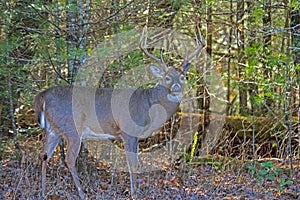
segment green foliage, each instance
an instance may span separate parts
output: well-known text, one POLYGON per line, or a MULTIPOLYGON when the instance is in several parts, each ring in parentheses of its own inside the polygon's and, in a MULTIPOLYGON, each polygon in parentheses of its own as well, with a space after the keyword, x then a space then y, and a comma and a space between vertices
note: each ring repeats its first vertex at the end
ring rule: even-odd
POLYGON ((291 0, 290 5, 291 9, 298 10, 300 10, 300 5, 299 0, 291 0))
POLYGON ((280 185, 278 189, 281 193, 284 189, 284 187, 285 187, 292 184, 293 182, 290 180, 284 179, 286 178, 281 177, 280 179, 279 177, 280 185))
POLYGON ((255 7, 252 11, 251 16, 253 21, 257 23, 257 22, 261 22, 261 21, 266 13, 265 12, 262 7, 258 4, 259 5, 255 7))
POLYGON ((73 4, 67 4, 66 9, 67 7, 67 12, 73 13, 77 13, 78 11, 78 5, 77 7, 76 3, 71 3, 73 4))
POLYGON ((264 180, 262 179, 273 181, 276 176, 278 176, 280 171, 282 171, 282 169, 280 168, 275 168, 275 167, 272 161, 269 161, 261 163, 261 167, 262 169, 258 171, 258 179, 260 180, 264 180))
POLYGON ((192 69, 189 73, 187 81, 188 84, 192 86, 198 87, 200 83, 201 84, 204 84, 203 78, 201 78, 200 74, 195 71, 192 71, 192 69))
POLYGON ((285 178, 284 179, 283 170, 284 169, 275 167, 273 162, 272 161, 268 161, 266 162, 260 163, 260 167, 258 168, 252 165, 249 165, 248 168, 252 173, 252 174, 256 175, 257 179, 263 183, 269 181, 277 181, 279 186, 278 186, 277 190, 280 192, 281 192, 285 189, 283 188, 293 183, 292 181, 285 178))
POLYGON ((142 52, 138 50, 139 51, 133 51, 128 54, 123 56, 118 60, 115 61, 111 63, 108 67, 109 70, 119 70, 123 69, 124 70, 128 70, 137 67, 141 66, 143 63, 143 54, 142 52))
POLYGON ((187 0, 171 0, 172 7, 175 9, 179 9, 182 5, 185 5, 190 2, 187 0))

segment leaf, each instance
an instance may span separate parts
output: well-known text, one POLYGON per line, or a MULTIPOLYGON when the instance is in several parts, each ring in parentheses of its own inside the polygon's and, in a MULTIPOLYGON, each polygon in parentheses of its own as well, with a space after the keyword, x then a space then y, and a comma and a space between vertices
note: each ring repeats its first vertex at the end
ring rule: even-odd
POLYGON ((270 174, 267 176, 266 175, 266 180, 268 180, 273 181, 275 177, 276 176, 272 173, 270 174))
POLYGON ((256 170, 255 166, 249 165, 248 168, 250 171, 255 171, 256 170))
POLYGON ((283 168, 278 168, 274 170, 274 174, 277 175, 279 174, 280 171, 281 173, 282 169, 283 168))
POLYGON ((259 176, 266 176, 264 175, 268 174, 269 170, 262 169, 264 170, 260 170, 258 173, 259 176))
POLYGON ((293 183, 291 180, 287 180, 286 182, 285 178, 280 177, 282 178, 278 179, 280 180, 280 185, 283 186, 289 185, 293 183))
POLYGON ((272 161, 269 161, 261 163, 261 167, 270 169, 274 168, 274 165, 272 161))

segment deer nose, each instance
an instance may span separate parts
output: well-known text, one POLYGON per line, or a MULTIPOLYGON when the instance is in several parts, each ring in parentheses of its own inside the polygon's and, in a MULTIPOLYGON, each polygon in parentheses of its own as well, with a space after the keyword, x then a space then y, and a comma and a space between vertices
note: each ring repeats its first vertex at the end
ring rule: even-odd
POLYGON ((181 90, 181 86, 177 83, 173 85, 172 88, 172 92, 179 92, 181 90))

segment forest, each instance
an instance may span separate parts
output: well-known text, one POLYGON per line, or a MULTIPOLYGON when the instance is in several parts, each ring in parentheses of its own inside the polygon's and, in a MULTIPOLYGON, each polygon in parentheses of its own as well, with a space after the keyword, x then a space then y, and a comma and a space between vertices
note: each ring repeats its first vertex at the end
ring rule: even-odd
MULTIPOLYGON (((0 0, 0 199, 80 199, 74 182, 66 164, 66 149, 69 143, 63 138, 47 164, 46 191, 42 193, 42 164, 41 153, 45 145, 46 133, 39 125, 33 105, 35 96, 46 89, 57 85, 99 88, 133 88, 143 90, 155 87, 159 80, 150 73, 149 66, 159 65, 159 61, 179 69, 187 60, 190 67, 185 76, 184 92, 179 108, 160 128, 147 137, 139 139, 139 162, 136 183, 137 199, 227 199, 300 199, 300 0, 192 0, 123 0, 104 1, 100 0, 0 0)), ((101 140, 83 140, 76 165, 80 184, 87 199, 131 199, 131 174, 127 167, 125 145, 119 138, 101 140)))

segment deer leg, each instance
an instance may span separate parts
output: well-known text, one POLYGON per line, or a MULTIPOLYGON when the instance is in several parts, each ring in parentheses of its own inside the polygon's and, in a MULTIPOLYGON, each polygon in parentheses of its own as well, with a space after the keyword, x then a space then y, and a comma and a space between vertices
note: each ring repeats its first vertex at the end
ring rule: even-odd
POLYGON ((75 165, 76 159, 79 153, 80 149, 81 141, 78 135, 72 135, 72 137, 67 138, 68 146, 67 145, 66 159, 65 161, 71 174, 72 174, 73 180, 79 193, 80 199, 84 199, 85 197, 85 195, 80 185, 79 178, 77 174, 77 173, 75 165))
POLYGON ((131 194, 132 198, 135 198, 136 196, 136 178, 138 167, 138 138, 132 136, 126 135, 123 139, 125 150, 128 168, 129 169, 130 177, 131 194))
POLYGON ((46 129, 46 142, 45 147, 42 153, 41 152, 42 166, 42 193, 43 197, 45 196, 46 182, 46 171, 48 159, 52 156, 60 140, 60 137, 56 134, 54 130, 49 127, 47 128, 46 129))
POLYGON ((62 138, 59 142, 60 150, 60 154, 62 163, 65 164, 65 157, 64 146, 64 142, 62 138))

